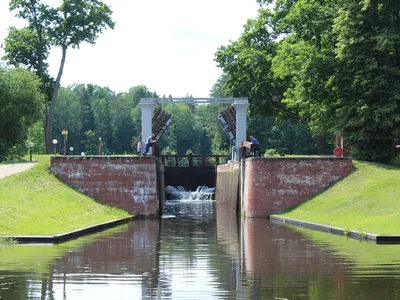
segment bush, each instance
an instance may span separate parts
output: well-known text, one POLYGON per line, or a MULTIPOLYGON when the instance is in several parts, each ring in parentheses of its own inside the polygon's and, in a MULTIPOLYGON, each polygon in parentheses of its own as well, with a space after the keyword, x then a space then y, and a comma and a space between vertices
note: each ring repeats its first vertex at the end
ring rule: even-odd
POLYGON ((277 150, 275 149, 267 149, 264 155, 267 156, 279 156, 279 154, 277 150))

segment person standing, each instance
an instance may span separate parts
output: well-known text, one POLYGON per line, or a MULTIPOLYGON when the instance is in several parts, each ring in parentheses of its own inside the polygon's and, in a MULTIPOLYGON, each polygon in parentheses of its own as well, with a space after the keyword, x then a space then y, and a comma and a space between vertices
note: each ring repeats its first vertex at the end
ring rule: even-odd
POLYGON ((258 155, 259 158, 260 156, 260 146, 258 141, 255 137, 251 136, 250 137, 250 142, 252 143, 251 148, 253 152, 253 156, 256 156, 256 152, 258 155))
POLYGON ((145 150, 142 154, 142 155, 146 155, 148 153, 149 149, 156 141, 154 138, 155 138, 155 134, 153 133, 152 132, 151 136, 148 137, 145 145, 145 150))

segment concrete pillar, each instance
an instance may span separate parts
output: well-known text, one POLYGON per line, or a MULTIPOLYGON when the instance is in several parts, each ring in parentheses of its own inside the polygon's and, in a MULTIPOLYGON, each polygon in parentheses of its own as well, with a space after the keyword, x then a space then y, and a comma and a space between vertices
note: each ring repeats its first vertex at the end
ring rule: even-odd
POLYGON ((239 100, 235 100, 233 104, 235 108, 236 112, 236 145, 235 145, 239 150, 240 146, 240 143, 246 141, 247 133, 247 109, 249 105, 248 100, 246 99, 241 99, 239 100))
MULTIPOLYGON (((141 107, 142 115, 142 143, 144 144, 149 136, 152 134, 152 119, 154 111, 154 100, 152 99, 142 99, 139 104, 140 109, 141 107)), ((151 147, 150 150, 151 152, 151 147)))

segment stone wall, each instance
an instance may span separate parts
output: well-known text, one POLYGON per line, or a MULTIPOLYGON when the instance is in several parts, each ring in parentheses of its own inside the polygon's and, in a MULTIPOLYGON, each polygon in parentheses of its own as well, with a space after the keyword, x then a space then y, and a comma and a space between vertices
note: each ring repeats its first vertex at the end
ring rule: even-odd
POLYGON ((127 157, 88 156, 84 157, 51 157, 51 172, 55 174, 59 179, 80 192, 93 198, 99 202, 126 210, 130 213, 137 215, 157 215, 159 212, 159 201, 157 185, 157 181, 156 162, 154 157, 127 157))
POLYGON ((271 214, 281 212, 288 208, 298 205, 307 199, 322 191, 323 189, 349 174, 353 168, 351 159, 347 158, 288 158, 273 157, 269 158, 246 158, 245 170, 244 204, 242 210, 242 214, 248 217, 266 217, 271 214))
POLYGON ((237 207, 239 190, 239 163, 229 163, 231 164, 218 165, 217 168, 216 201, 216 205, 219 207, 223 207, 230 211, 237 211, 237 207))

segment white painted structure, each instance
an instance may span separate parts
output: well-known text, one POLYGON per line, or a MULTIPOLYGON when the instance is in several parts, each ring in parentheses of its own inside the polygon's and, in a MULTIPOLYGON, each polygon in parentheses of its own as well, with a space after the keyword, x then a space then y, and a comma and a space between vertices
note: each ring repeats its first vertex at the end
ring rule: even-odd
POLYGON ((181 103, 204 104, 208 104, 231 103, 235 107, 236 113, 236 149, 240 149, 240 142, 246 141, 247 119, 247 109, 249 105, 248 98, 141 98, 139 105, 142 111, 142 143, 144 144, 152 132, 152 118, 154 111, 154 105, 157 103, 181 103))

